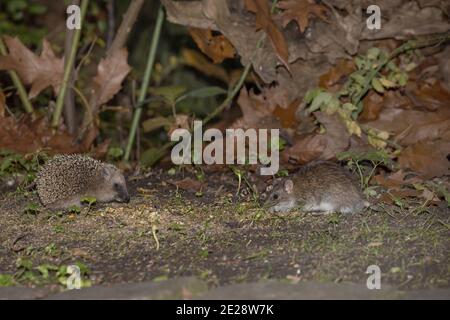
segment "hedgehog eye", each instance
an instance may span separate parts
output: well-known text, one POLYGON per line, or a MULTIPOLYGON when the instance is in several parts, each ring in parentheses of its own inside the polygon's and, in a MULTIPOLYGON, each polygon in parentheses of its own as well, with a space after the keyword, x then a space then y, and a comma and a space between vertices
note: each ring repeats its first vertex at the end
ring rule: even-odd
POLYGON ((273 197, 274 200, 277 200, 278 198, 278 194, 274 194, 273 197))
POLYGON ((117 189, 119 188, 119 184, 118 183, 114 183, 113 185, 114 189, 118 190, 117 189))

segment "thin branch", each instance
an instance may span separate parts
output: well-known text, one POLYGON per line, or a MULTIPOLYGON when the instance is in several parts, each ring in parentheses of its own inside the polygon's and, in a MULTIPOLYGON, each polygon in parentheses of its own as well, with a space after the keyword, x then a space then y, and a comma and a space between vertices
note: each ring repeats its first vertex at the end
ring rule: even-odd
POLYGON ((123 20, 120 25, 114 40, 111 45, 107 52, 107 55, 111 55, 115 51, 125 46, 128 39, 129 34, 131 31, 135 23, 144 3, 144 0, 132 0, 124 16, 123 20))

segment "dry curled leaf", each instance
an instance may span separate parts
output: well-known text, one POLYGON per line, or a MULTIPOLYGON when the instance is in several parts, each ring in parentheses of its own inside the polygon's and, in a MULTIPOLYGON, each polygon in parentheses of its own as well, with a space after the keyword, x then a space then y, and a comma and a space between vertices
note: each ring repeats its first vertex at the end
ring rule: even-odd
POLYGON ((126 48, 118 49, 106 58, 101 60, 98 66, 97 74, 94 80, 93 93, 95 100, 94 107, 98 107, 112 99, 120 90, 123 81, 131 70, 131 67, 129 66, 127 61, 128 57, 128 52, 126 48))
POLYGON ((21 80, 27 85, 31 85, 31 89, 28 97, 33 98, 49 86, 53 87, 55 94, 59 91, 63 78, 64 66, 64 60, 56 57, 48 41, 44 38, 43 47, 40 57, 36 55, 26 47, 22 43, 19 39, 5 36, 4 39, 10 53, 5 56, 0 56, 0 70, 11 70, 16 71, 21 80))
POLYGON ((283 23, 283 27, 286 27, 292 20, 296 21, 302 33, 305 31, 309 24, 309 20, 311 16, 315 16, 325 22, 328 22, 326 14, 328 9, 322 5, 314 3, 314 0, 285 0, 287 1, 282 1, 276 6, 279 8, 285 10, 281 15, 283 23))
POLYGON ((171 181, 173 180, 167 181, 171 184, 181 189, 192 192, 198 192, 202 190, 205 186, 205 184, 197 180, 188 177, 184 179, 179 181, 171 181))
POLYGON ((236 52, 232 44, 222 35, 213 35, 212 31, 209 29, 189 28, 189 33, 203 53, 213 60, 213 62, 217 64, 228 58, 232 58, 235 56, 236 52))

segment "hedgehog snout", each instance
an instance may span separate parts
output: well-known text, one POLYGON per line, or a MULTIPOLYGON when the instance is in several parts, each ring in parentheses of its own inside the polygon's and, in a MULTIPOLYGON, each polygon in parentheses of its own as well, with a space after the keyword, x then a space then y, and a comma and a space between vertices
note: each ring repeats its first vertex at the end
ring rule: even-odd
POLYGON ((128 192, 126 187, 124 186, 119 186, 117 189, 117 201, 127 203, 130 201, 130 196, 128 192))

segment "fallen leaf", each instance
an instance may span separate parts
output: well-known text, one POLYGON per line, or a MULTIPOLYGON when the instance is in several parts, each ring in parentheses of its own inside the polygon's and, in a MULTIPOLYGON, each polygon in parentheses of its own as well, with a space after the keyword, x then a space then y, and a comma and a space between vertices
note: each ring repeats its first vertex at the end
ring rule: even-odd
POLYGON ((440 108, 444 108, 450 105, 450 92, 442 85, 441 81, 435 81, 431 84, 425 82, 417 84, 417 83, 414 84, 418 87, 410 93, 415 98, 416 104, 425 106, 428 110, 436 110, 440 108))
POLYGON ((398 171, 389 175, 387 175, 379 174, 374 176, 373 179, 378 185, 385 187, 389 189, 397 189, 403 186, 408 186, 412 185, 416 183, 422 182, 422 179, 415 177, 407 179, 405 179, 406 177, 406 173, 402 170, 398 170, 398 171))
POLYGON ((408 146, 424 140, 438 139, 450 131, 450 108, 439 108, 436 112, 413 110, 406 110, 398 108, 383 108, 379 115, 378 119, 375 121, 368 122, 367 125, 381 131, 386 131, 393 135, 395 141, 404 146, 408 146))
POLYGON ((203 55, 197 51, 189 49, 182 49, 181 54, 183 58, 185 64, 199 71, 208 76, 221 80, 225 83, 229 83, 230 78, 226 70, 222 67, 213 63, 209 60, 203 55))
POLYGON ((296 99, 290 103, 287 108, 282 108, 277 106, 277 108, 273 111, 273 115, 279 119, 281 124, 283 128, 291 128, 297 123, 296 114, 298 107, 301 102, 301 100, 300 99, 296 99))
POLYGON ((285 67, 290 71, 289 64, 289 52, 287 43, 285 38, 282 32, 275 23, 272 18, 271 9, 268 2, 265 0, 245 0, 245 5, 248 10, 256 14, 256 25, 258 29, 262 29, 266 32, 270 39, 272 44, 274 47, 278 57, 285 67))
POLYGON ((261 94, 268 108, 273 110, 277 106, 278 106, 284 109, 287 109, 292 101, 289 96, 289 93, 286 88, 278 85, 272 85, 268 86, 263 86, 261 94))
POLYGON ((294 160, 301 164, 310 162, 310 161, 319 159, 324 160, 329 160, 335 158, 338 153, 345 151, 350 147, 350 135, 347 130, 346 127, 338 114, 329 115, 323 112, 316 112, 313 113, 316 118, 325 128, 325 133, 321 133, 309 134, 297 139, 297 142, 291 147, 282 153, 282 158, 284 162, 288 162, 290 160, 294 160))
MULTIPOLYGON (((340 82, 344 79, 350 74, 355 71, 355 65, 353 61, 349 60, 342 59, 326 73, 320 76, 319 81, 319 87, 323 88, 328 90, 340 82)), ((333 92, 338 90, 330 90, 333 92)))
POLYGON ((378 119, 380 113, 384 106, 384 97, 381 95, 373 91, 370 91, 363 100, 363 110, 361 114, 359 116, 358 120, 363 121, 373 121, 378 119))
POLYGON ((334 158, 338 153, 345 151, 349 148, 350 144, 350 136, 351 136, 341 118, 338 114, 329 115, 323 112, 314 112, 313 114, 319 122, 323 125, 326 130, 324 135, 326 139, 327 143, 326 149, 320 158, 326 160, 334 158))
POLYGON ((285 0, 287 1, 282 1, 276 6, 279 8, 285 10, 281 15, 283 22, 283 27, 286 27, 292 20, 296 21, 302 34, 305 31, 309 24, 309 20, 311 16, 315 16, 325 22, 328 22, 326 14, 327 8, 322 5, 314 3, 314 0, 285 0))
POLYGON ((394 204, 396 201, 396 199, 400 199, 411 197, 411 198, 415 198, 420 197, 422 193, 420 191, 411 189, 404 189, 400 190, 396 189, 385 193, 383 193, 379 200, 379 201, 390 204, 394 204))
POLYGON ((92 106, 96 108, 104 104, 114 97, 119 92, 122 87, 122 83, 123 81, 131 70, 131 67, 129 66, 127 61, 128 57, 128 52, 126 48, 118 49, 106 58, 101 60, 98 66, 96 77, 93 79, 94 83, 92 96, 93 95, 95 101, 92 106))
POLYGON ((450 141, 440 140, 435 141, 421 141, 408 147, 402 151, 398 158, 398 161, 401 168, 406 169, 410 169, 420 174, 425 179, 443 176, 450 174, 450 164, 449 160, 450 152, 450 141))
POLYGON ((34 119, 28 114, 21 117, 17 120, 12 117, 8 117, 0 118, 0 149, 6 149, 24 154, 31 153, 45 149, 51 154, 58 153, 78 153, 88 151, 94 140, 93 138, 88 141, 83 140, 80 144, 73 143, 74 139, 67 131, 62 129, 52 132, 49 122, 46 118, 42 117, 34 119))
POLYGON ((297 138, 295 144, 281 153, 283 163, 288 163, 292 161, 292 160, 299 164, 304 164, 320 158, 327 146, 327 141, 324 135, 318 134, 309 134, 302 137, 297 138))
POLYGON ((189 33, 203 53, 205 54, 213 60, 213 62, 217 64, 228 58, 232 58, 235 56, 236 52, 232 44, 222 35, 213 35, 212 31, 209 29, 189 28, 189 33))
POLYGON ((281 128, 279 123, 272 113, 275 110, 276 106, 267 104, 262 95, 255 94, 253 90, 248 91, 245 86, 241 90, 237 102, 243 114, 242 118, 238 119, 232 126, 232 128, 264 128, 268 129, 275 128, 281 128))
POLYGON ((169 180, 168 182, 173 185, 184 190, 192 192, 197 192, 201 191, 204 187, 204 183, 201 182, 188 177, 184 179, 179 181, 177 181, 169 180))
POLYGON ((56 57, 49 43, 45 38, 43 41, 43 48, 40 56, 36 55, 26 47, 22 43, 18 38, 13 38, 8 36, 4 36, 5 43, 9 50, 9 54, 5 56, 0 56, 0 70, 14 70, 26 85, 31 85, 31 89, 29 93, 29 98, 33 98, 49 86, 53 87, 55 94, 58 92, 63 80, 64 64, 63 60, 56 57))

